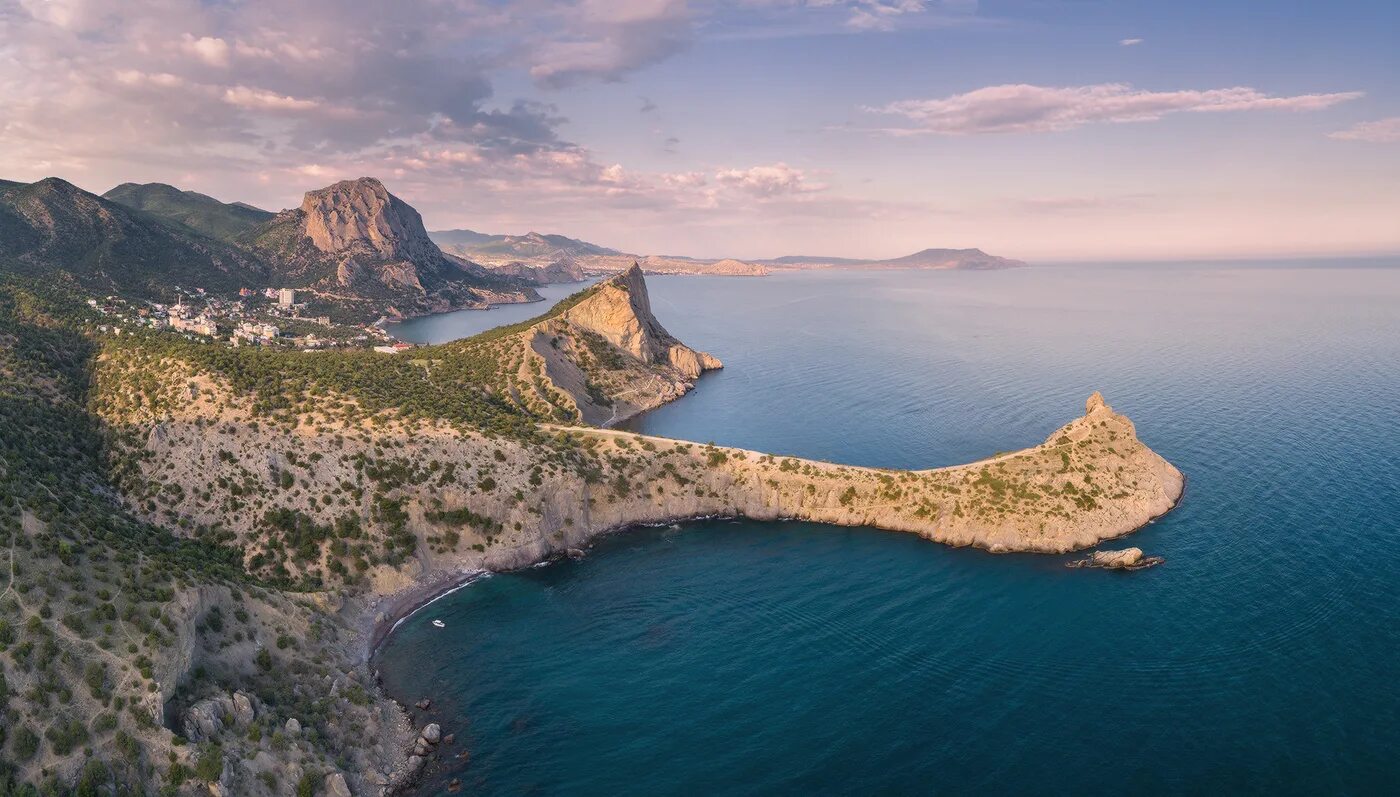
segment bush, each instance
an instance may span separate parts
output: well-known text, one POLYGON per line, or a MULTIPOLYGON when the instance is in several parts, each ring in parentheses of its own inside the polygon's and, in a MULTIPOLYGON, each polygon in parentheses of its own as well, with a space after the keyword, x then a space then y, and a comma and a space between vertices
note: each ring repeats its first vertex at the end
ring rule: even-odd
POLYGON ((79 745, 87 741, 89 736, 86 726, 81 721, 74 719, 64 721, 58 721, 45 732, 45 736, 49 741, 57 755, 63 756, 69 754, 79 745))
POLYGON ((39 737, 26 726, 22 726, 15 730, 11 746, 11 753, 15 761, 22 763, 33 757, 38 750, 40 742, 39 737))
POLYGON ((196 763, 194 770, 194 776, 199 780, 209 782, 217 782, 222 775, 224 767, 222 748, 216 743, 203 749, 196 763))

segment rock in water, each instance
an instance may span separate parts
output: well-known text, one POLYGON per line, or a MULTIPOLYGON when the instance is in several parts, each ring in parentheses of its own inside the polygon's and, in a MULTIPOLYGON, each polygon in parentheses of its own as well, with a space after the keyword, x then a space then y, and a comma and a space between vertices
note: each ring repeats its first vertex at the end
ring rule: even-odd
POLYGON ((1160 564, 1165 561, 1163 557, 1151 556, 1145 556, 1140 548, 1132 547, 1127 549, 1117 550, 1101 550, 1095 551, 1087 558, 1072 561, 1067 563, 1067 567, 1076 568, 1091 567, 1108 569, 1131 570, 1142 569, 1160 564))
POLYGON ((1140 563, 1143 557, 1143 553, 1140 548, 1132 547, 1126 549, 1111 551, 1100 550, 1093 553, 1094 562, 1098 567, 1121 568, 1131 567, 1140 563))

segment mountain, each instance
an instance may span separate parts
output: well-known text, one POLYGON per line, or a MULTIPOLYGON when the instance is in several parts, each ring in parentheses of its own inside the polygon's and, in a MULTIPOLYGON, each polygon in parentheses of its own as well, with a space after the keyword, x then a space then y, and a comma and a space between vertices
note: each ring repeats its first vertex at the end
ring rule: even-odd
POLYGON ((187 226, 208 237, 228 241, 273 218, 273 213, 242 203, 225 203, 200 193, 182 190, 163 183, 123 183, 103 194, 104 198, 170 221, 187 226))
POLYGON ((524 235, 490 235, 463 229, 432 232, 428 234, 446 251, 490 265, 513 261, 526 261, 534 259, 556 259, 566 256, 578 257, 601 255, 621 255, 619 251, 561 235, 530 232, 524 235))
POLYGON ((690 348, 671 335, 654 316, 641 268, 637 264, 595 287, 581 300, 562 312, 555 324, 537 329, 532 347, 545 359, 545 373, 558 389, 570 394, 584 422, 608 425, 669 401, 687 391, 702 372, 723 367, 718 358, 690 348), (609 398, 600 402, 597 389, 589 390, 587 385, 601 381, 596 375, 589 376, 590 355, 599 349, 589 342, 594 335, 640 364, 640 368, 633 367, 627 386, 603 384, 609 398), (564 331, 581 344, 573 349, 585 352, 581 358, 552 343, 543 346, 545 339, 558 339, 564 331), (671 388, 657 393, 657 383, 671 388))
MULTIPOLYGON (((647 274, 690 275, 766 276, 770 269, 949 269, 988 270, 1026 266, 1025 262, 989 255, 979 249, 927 249, 903 257, 887 259, 866 259, 800 255, 786 256, 764 260, 708 259, 669 255, 646 255, 630 254, 577 239, 533 232, 520 236, 486 234, 466 229, 431 231, 431 238, 447 252, 471 259, 493 270, 524 275, 522 267, 543 267, 566 258, 590 274, 616 274, 637 262, 647 274)), ((545 276, 543 281, 552 282, 553 278, 545 276)))
POLYGON ((88 290, 161 298, 174 285, 226 291, 266 281, 267 268, 255 255, 205 236, 188 227, 179 226, 80 189, 60 178, 47 178, 31 184, 9 183, 0 184, 0 269, 33 276, 69 273, 88 290))
POLYGON ((368 177, 340 182, 305 194, 301 207, 282 212, 240 236, 238 242, 255 250, 274 264, 274 278, 287 287, 308 288, 317 299, 356 303, 392 315, 410 315, 486 306, 491 303, 538 300, 538 295, 521 281, 496 275, 471 262, 445 254, 430 238, 417 211, 387 190, 379 180, 368 177))
POLYGON ((516 278, 533 285, 539 285, 578 282, 586 279, 586 274, 577 259, 569 256, 564 256, 548 262, 532 264, 517 260, 489 267, 491 272, 497 275, 516 278))
POLYGON ((853 269, 930 270, 954 269, 969 270, 987 270, 1024 267, 1029 265, 1022 261, 990 255, 979 249, 949 249, 931 248, 906 256, 888 259, 861 259, 803 255, 787 256, 755 262, 776 268, 795 269, 853 269))

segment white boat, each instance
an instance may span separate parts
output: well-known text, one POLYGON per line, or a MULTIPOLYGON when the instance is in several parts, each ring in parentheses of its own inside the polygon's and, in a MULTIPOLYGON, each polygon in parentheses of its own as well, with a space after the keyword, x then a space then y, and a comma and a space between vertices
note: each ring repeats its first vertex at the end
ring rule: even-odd
POLYGON ((433 626, 440 628, 446 627, 443 621, 436 619, 431 621, 433 626))

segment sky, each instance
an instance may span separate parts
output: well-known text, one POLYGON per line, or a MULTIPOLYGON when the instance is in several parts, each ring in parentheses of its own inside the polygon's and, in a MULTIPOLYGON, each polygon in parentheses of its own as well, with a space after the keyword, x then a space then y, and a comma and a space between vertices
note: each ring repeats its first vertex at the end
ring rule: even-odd
POLYGON ((303 192, 343 179, 372 175, 421 211, 429 229, 561 233, 632 252, 758 258, 794 254, 890 258, 930 247, 972 247, 1034 262, 1400 254, 1400 2, 1377 0, 538 0, 0 0, 0 178, 29 181, 57 175, 98 194, 122 182, 159 182, 275 210, 298 205, 303 192))

